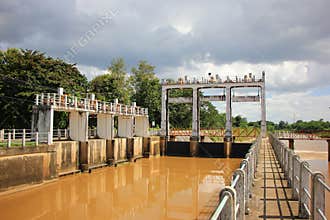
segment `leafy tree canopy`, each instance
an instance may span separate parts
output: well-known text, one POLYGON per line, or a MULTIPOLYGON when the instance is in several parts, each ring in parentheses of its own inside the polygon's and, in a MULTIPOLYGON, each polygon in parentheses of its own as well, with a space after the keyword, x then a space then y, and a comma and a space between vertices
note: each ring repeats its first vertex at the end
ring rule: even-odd
POLYGON ((76 94, 84 93, 87 85, 87 78, 79 72, 75 65, 66 63, 62 60, 48 57, 43 53, 34 50, 12 49, 14 48, 3 51, 0 50, 0 110, 2 114, 1 116, 0 125, 1 128, 29 128, 31 123, 32 107, 34 102, 35 94, 42 93, 56 93, 58 87, 63 87, 67 93, 76 94))

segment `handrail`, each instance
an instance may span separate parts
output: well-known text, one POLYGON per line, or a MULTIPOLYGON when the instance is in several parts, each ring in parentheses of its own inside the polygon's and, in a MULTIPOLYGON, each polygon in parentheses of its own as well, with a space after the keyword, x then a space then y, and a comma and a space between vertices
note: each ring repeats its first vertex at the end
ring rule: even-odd
POLYGON ((325 213, 325 193, 330 191, 330 187, 325 183, 323 174, 319 172, 313 172, 310 168, 310 164, 306 161, 301 160, 299 156, 292 150, 288 148, 285 144, 278 139, 276 135, 270 133, 269 138, 271 144, 274 149, 275 154, 283 170, 286 177, 288 177, 289 186, 292 188, 292 198, 299 200, 299 218, 310 218, 314 220, 323 219, 323 220, 327 219, 325 213))
POLYGON ((84 98, 80 98, 66 94, 48 93, 43 93, 39 94, 36 94, 35 103, 36 106, 41 105, 53 106, 53 108, 59 110, 59 111, 72 110, 86 111, 90 112, 109 113, 109 114, 143 116, 148 115, 148 109, 139 107, 134 104, 130 106, 118 103, 117 100, 113 103, 94 99, 84 98))
MULTIPOLYGON (((6 147, 8 148, 12 147, 15 143, 21 145, 19 146, 25 147, 27 144, 27 142, 32 142, 28 144, 38 146, 39 143, 44 143, 51 144, 53 139, 54 140, 69 140, 70 134, 70 130, 68 129, 53 129, 52 135, 51 136, 51 132, 34 132, 30 129, 1 129, 0 132, 0 142, 5 142, 6 143, 6 147)), ((97 129, 95 128, 89 128, 88 131, 88 139, 97 138, 97 129)))
POLYGON ((249 210, 249 199, 251 194, 252 182, 253 178, 255 175, 257 163, 257 158, 261 141, 261 137, 260 135, 252 145, 248 153, 246 154, 245 159, 242 160, 240 167, 234 172, 230 186, 226 186, 220 193, 220 201, 216 209, 212 215, 210 219, 214 220, 217 219, 226 219, 230 220, 235 219, 244 219, 244 214, 248 214, 249 210))

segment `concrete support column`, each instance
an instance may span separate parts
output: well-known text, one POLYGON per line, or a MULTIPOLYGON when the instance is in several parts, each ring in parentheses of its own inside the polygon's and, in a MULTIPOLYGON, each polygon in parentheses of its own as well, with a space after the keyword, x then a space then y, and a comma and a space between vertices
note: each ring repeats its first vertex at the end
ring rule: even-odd
POLYGON ((110 140, 113 138, 114 138, 114 116, 109 114, 98 114, 97 117, 97 136, 100 138, 110 140))
POLYGON ((37 111, 38 112, 35 116, 38 118, 33 120, 37 122, 37 127, 36 125, 39 135, 39 142, 43 142, 46 143, 50 142, 50 144, 54 141, 52 140, 53 134, 53 128, 54 114, 54 110, 51 105, 46 107, 38 108, 37 111), (50 141, 49 138, 48 133, 50 133, 50 141))
POLYGON ((231 97, 231 87, 226 87, 226 127, 224 141, 224 152, 226 157, 229 157, 230 155, 232 144, 232 116, 231 97))
POLYGON ((265 72, 262 72, 263 84, 263 86, 261 88, 261 133, 262 137, 266 137, 267 130, 266 119, 266 103, 265 86, 265 72))
POLYGON ((70 139, 77 141, 81 141, 84 142, 88 141, 88 121, 89 113, 87 112, 79 112, 73 111, 75 112, 70 112, 69 119, 69 135, 70 139))
POLYGON ((132 138, 134 135, 134 117, 132 116, 118 116, 118 136, 121 137, 132 138))
POLYGON ((294 139, 288 139, 289 143, 289 149, 290 149, 294 150, 294 139))
POLYGON ((149 135, 149 121, 148 116, 137 116, 139 117, 135 117, 135 135, 141 137, 148 137, 149 135))
POLYGON ((198 149, 200 134, 200 106, 198 93, 198 89, 194 87, 193 91, 193 95, 192 100, 193 100, 192 107, 192 135, 190 138, 190 156, 195 157, 198 155, 198 149))
POLYGON ((160 154, 161 156, 165 156, 166 154, 166 144, 167 140, 166 136, 160 136, 160 154))
POLYGON ((199 141, 200 131, 200 106, 199 102, 198 89, 193 88, 193 94, 192 101, 193 99, 192 110, 192 137, 197 138, 199 141))
POLYGON ((162 108, 161 115, 161 136, 165 136, 164 137, 168 136, 169 129, 168 106, 168 93, 167 89, 162 88, 162 93, 161 108, 162 108))

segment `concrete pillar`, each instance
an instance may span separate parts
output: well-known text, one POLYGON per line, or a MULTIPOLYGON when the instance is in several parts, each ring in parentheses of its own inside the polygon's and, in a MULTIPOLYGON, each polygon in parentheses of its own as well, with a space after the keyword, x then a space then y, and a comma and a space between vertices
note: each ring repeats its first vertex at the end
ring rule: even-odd
POLYGON ((190 156, 192 157, 196 157, 198 155, 199 147, 199 142, 198 137, 191 137, 190 140, 190 156))
POLYGON ((167 89, 163 88, 162 87, 162 92, 161 109, 162 107, 161 116, 161 136, 165 136, 164 137, 168 136, 169 129, 169 125, 168 104, 168 93, 167 89))
POLYGON ((228 157, 230 156, 231 149, 232 143, 232 116, 231 97, 231 87, 226 87, 226 127, 224 141, 224 148, 225 156, 228 157))
POLYGON ((266 116, 266 103, 265 86, 265 72, 262 73, 263 82, 263 86, 261 88, 261 136, 265 138, 267 133, 266 116))
POLYGON ((149 135, 149 120, 148 116, 139 116, 135 117, 135 135, 141 137, 148 137, 149 135))
POLYGON ((111 140, 114 136, 114 119, 113 115, 107 114, 98 114, 97 117, 97 136, 104 139, 111 140))
POLYGON ((200 108, 199 101, 198 90, 199 89, 195 88, 193 90, 193 94, 192 101, 193 99, 192 110, 192 137, 195 139, 199 140, 200 132, 200 108))
POLYGON ((118 137, 132 138, 134 135, 134 117, 132 116, 118 116, 118 137))
POLYGON ((77 141, 85 142, 88 141, 88 121, 89 113, 87 112, 80 112, 72 111, 74 112, 70 112, 69 119, 69 135, 70 139, 77 141))
POLYGON ((328 162, 330 162, 330 139, 327 140, 328 146, 328 162))
POLYGON ((294 150, 294 139, 288 139, 289 143, 289 149, 290 149, 294 150))
POLYGON ((52 106, 46 106, 48 107, 44 107, 38 108, 37 121, 37 127, 39 135, 39 142, 43 142, 47 143, 48 141, 48 133, 52 134, 51 135, 51 139, 50 142, 52 143, 53 128, 54 114, 54 110, 52 106))
POLYGON ((231 153, 232 143, 231 141, 226 140, 226 139, 225 137, 224 145, 224 149, 225 157, 229 158, 231 153))
POLYGON ((161 136, 160 139, 160 152, 161 156, 165 156, 166 154, 166 146, 167 138, 165 136, 161 136))

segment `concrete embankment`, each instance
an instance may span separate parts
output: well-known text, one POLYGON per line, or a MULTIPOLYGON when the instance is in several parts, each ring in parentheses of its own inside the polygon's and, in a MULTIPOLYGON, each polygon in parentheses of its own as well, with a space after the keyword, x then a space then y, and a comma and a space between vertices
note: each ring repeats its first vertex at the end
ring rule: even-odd
POLYGON ((122 162, 133 161, 143 157, 156 156, 160 154, 159 143, 159 137, 136 137, 132 138, 115 138, 111 140, 99 139, 93 139, 85 142, 71 141, 57 141, 50 145, 41 145, 37 147, 15 148, 6 148, 0 149, 0 192, 19 187, 42 183, 46 181, 55 179, 60 176, 83 171, 91 171, 92 169, 109 165, 115 165, 122 162))

